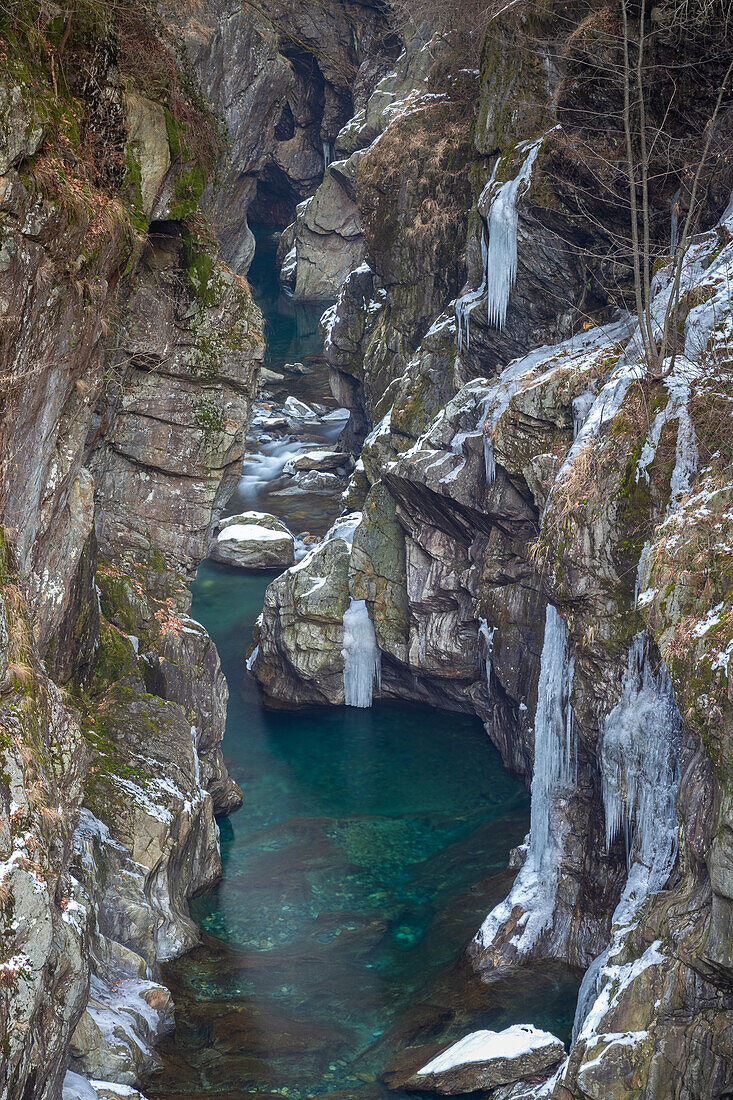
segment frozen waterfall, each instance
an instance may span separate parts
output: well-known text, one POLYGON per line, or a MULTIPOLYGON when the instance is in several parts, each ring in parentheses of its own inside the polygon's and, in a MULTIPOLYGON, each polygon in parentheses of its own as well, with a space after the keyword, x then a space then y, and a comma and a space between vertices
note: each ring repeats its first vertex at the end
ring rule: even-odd
POLYGON ((516 281, 517 265, 517 235, 518 217, 516 203, 521 189, 526 191, 541 143, 541 139, 531 144, 519 174, 513 179, 502 185, 492 201, 488 219, 488 250, 486 264, 486 279, 489 323, 501 331, 504 327, 510 294, 516 281))
POLYGON ((644 868, 643 875, 649 882, 644 896, 662 888, 674 864, 677 842, 676 795, 679 782, 678 747, 682 724, 669 675, 663 663, 655 674, 649 659, 646 636, 642 633, 633 638, 619 701, 605 720, 601 736, 600 755, 607 846, 622 831, 625 838, 630 881, 633 876, 638 887, 639 871, 633 870, 637 865, 644 868))
POLYGON ((335 159, 335 152, 333 143, 325 140, 322 142, 324 166, 324 172, 335 159))
POLYGON ((609 976, 633 978, 633 969, 641 960, 611 966, 608 961, 619 952, 625 930, 633 923, 645 899, 664 888, 675 863, 677 851, 676 797, 680 779, 679 746, 683 723, 674 696, 673 686, 664 662, 655 673, 649 657, 647 637, 642 633, 633 638, 619 701, 606 718, 600 736, 599 754, 608 846, 621 831, 625 838, 628 872, 625 887, 612 918, 613 936, 610 946, 595 959, 584 976, 578 998, 573 1037, 593 1035, 597 1020, 593 1007, 609 976))
POLYGON ((345 704, 349 706, 367 708, 372 706, 373 689, 375 682, 378 688, 381 682, 381 654, 377 644, 374 628, 370 618, 366 602, 351 598, 349 607, 343 616, 344 637, 342 653, 345 662, 343 675, 345 704))
POLYGON ((575 757, 573 745, 574 718, 569 700, 575 663, 569 658, 564 621, 552 605, 548 605, 538 687, 538 698, 535 725, 535 755, 531 794, 530 858, 534 858, 538 871, 543 868, 550 854, 551 862, 555 864, 551 817, 554 798, 556 794, 575 784, 575 757))
POLYGON ((518 217, 516 204, 521 192, 526 191, 530 181, 532 169, 542 142, 541 138, 531 143, 524 143, 521 147, 527 154, 518 175, 497 188, 496 173, 503 160, 497 161, 492 175, 479 200, 479 210, 483 221, 480 238, 483 280, 480 286, 457 299, 455 304, 458 350, 470 349, 470 313, 486 294, 489 324, 500 330, 504 327, 510 294, 515 284, 517 269, 517 235, 518 217), (487 215, 483 209, 491 198, 491 202, 487 215))
POLYGON ((554 811, 557 799, 575 786, 576 766, 574 743, 574 718, 570 702, 574 665, 569 655, 564 621, 553 606, 548 604, 538 687, 538 698, 535 722, 535 758, 531 789, 530 838, 527 856, 508 897, 489 914, 479 934, 481 944, 486 947, 493 941, 500 928, 508 921, 515 906, 520 906, 527 915, 518 923, 519 937, 516 943, 518 955, 526 954, 552 921, 560 866, 560 843, 554 811))

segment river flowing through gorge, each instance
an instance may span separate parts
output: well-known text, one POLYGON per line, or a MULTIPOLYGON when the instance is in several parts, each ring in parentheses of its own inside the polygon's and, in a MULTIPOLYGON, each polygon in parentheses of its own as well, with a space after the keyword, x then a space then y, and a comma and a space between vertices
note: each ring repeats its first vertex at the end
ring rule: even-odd
MULTIPOLYGON (((150 1097, 277 1095, 302 1098, 337 1092, 366 1098, 387 1093, 379 1077, 406 1046, 456 1039, 477 1027, 500 1028, 527 1020, 569 1039, 579 978, 564 966, 544 963, 483 989, 464 969, 460 957, 485 916, 506 894, 512 876, 506 869, 510 850, 523 840, 529 824, 529 797, 522 784, 508 773, 478 719, 415 705, 377 703, 368 710, 348 707, 276 711, 263 709, 255 682, 245 669, 245 656, 267 585, 277 573, 251 572, 207 561, 198 569, 192 612, 216 641, 231 693, 224 749, 230 772, 244 790, 244 807, 221 822, 223 878, 215 889, 192 902, 192 914, 203 930, 204 945, 163 968, 176 1005, 176 1032, 161 1046, 164 1068, 146 1086, 150 1097)), ((250 278, 267 323, 269 370, 299 359, 310 372, 276 385, 274 399, 281 404, 287 396, 331 405, 317 329, 320 307, 298 306, 278 292, 272 235, 262 232, 250 278)), ((276 514, 295 531, 322 537, 339 510, 338 496, 282 490, 283 459, 302 447, 302 440, 266 437, 264 442, 251 438, 240 487, 227 512, 256 507, 276 514)), ((305 442, 334 441, 340 423, 325 420, 305 442)))

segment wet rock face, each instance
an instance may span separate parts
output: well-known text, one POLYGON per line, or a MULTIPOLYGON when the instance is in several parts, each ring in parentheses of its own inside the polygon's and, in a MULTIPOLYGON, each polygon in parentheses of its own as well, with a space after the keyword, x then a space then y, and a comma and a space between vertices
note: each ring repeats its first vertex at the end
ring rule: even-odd
POLYGON ((0 95, 7 120, 24 120, 24 140, 6 139, 0 189, 3 241, 0 263, 0 308, 12 321, 3 344, 3 391, 0 409, 0 604, 0 707, 2 771, 7 790, 0 807, 0 842, 9 914, 4 943, 7 1041, 0 1090, 9 1095, 58 1100, 70 1054, 77 1072, 130 1087, 156 1063, 155 1038, 170 1025, 170 997, 153 978, 160 962, 198 942, 186 899, 215 880, 221 869, 214 812, 227 812, 242 799, 220 756, 227 692, 214 645, 202 627, 188 618, 188 578, 208 550, 214 512, 223 505, 239 461, 263 348, 260 316, 246 286, 183 221, 194 213, 207 172, 206 157, 197 163, 167 102, 149 98, 141 88, 123 96, 114 45, 101 25, 77 37, 75 21, 67 45, 69 69, 89 76, 81 91, 53 89, 53 74, 39 65, 36 84, 19 81, 0 95), (87 147, 70 149, 56 131, 60 117, 71 133, 93 134, 105 151, 91 170, 87 147), (49 115, 40 91, 43 83, 59 110, 49 115))
POLYGON ((254 248, 246 217, 270 224, 286 224, 293 219, 296 204, 314 193, 323 178, 326 158, 332 159, 334 140, 396 52, 396 40, 387 25, 381 4, 331 3, 314 6, 303 1, 286 5, 270 0, 259 11, 219 0, 190 20, 173 8, 168 15, 182 32, 190 56, 212 108, 224 118, 231 144, 223 184, 209 200, 224 257, 237 270, 246 270, 254 248))

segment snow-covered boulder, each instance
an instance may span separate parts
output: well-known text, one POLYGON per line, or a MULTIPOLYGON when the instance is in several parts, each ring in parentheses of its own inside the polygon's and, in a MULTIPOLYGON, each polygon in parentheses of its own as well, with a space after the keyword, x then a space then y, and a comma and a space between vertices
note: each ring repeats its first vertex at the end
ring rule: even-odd
POLYGON ((340 492, 343 486, 343 481, 335 474, 324 471, 312 471, 296 473, 296 482, 299 489, 309 492, 340 492))
POLYGON ((491 1089, 523 1078, 541 1074, 565 1057, 565 1046, 556 1036, 527 1024, 511 1026, 500 1032, 482 1030, 471 1033, 442 1052, 417 1071, 403 1086, 410 1091, 434 1091, 441 1094, 456 1094, 491 1089))
POLYGON ((332 472, 340 470, 346 471, 351 465, 350 456, 340 452, 325 450, 313 450, 300 455, 290 461, 286 467, 286 472, 295 471, 327 471, 332 472))
POLYGON ((212 559, 225 564, 248 568, 285 568, 293 564, 295 548, 294 536, 282 522, 272 515, 254 510, 224 519, 221 523, 219 533, 210 554, 212 559))
POLYGON ((310 406, 293 395, 287 397, 283 407, 284 414, 288 417, 297 420, 317 420, 317 415, 314 409, 310 406))

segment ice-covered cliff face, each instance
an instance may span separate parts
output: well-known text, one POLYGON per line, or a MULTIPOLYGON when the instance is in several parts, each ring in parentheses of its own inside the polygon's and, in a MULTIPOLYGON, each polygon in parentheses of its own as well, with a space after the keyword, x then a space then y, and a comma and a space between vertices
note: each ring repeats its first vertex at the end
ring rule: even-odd
MULTIPOLYGON (((713 392, 730 397, 723 361, 733 325, 725 288, 733 271, 732 225, 727 221, 692 243, 683 269, 688 303, 685 346, 663 382, 645 381, 629 317, 529 353, 492 378, 468 382, 407 449, 394 429, 396 406, 370 434, 361 454, 367 486, 362 516, 347 545, 337 534, 269 589, 254 670, 267 692, 282 702, 342 701, 343 614, 353 600, 365 600, 381 653, 381 694, 477 711, 510 766, 532 778, 532 820, 527 855, 508 899, 491 912, 469 952, 482 981, 543 956, 564 958, 589 969, 579 1005, 576 1040, 561 1074, 544 1095, 602 1096, 630 1077, 640 1097, 673 1096, 683 1080, 690 1096, 719 1095, 732 1063, 725 1037, 730 969, 727 770, 724 764, 730 733, 730 595, 720 561, 730 555, 730 465, 708 404, 713 392), (689 1045, 702 1003, 711 1047, 689 1045), (487 474, 487 439, 493 460, 487 474)), ((654 307, 662 309, 671 274, 659 270, 654 307)))
POLYGON ((214 812, 226 812, 240 798, 220 755, 227 692, 215 648, 203 628, 189 618, 188 580, 207 551, 213 511, 222 506, 242 459, 243 436, 263 351, 261 318, 245 281, 219 260, 199 221, 198 204, 213 162, 213 132, 201 108, 186 99, 169 44, 145 20, 111 30, 101 13, 70 18, 61 74, 54 66, 53 33, 39 11, 38 34, 48 43, 45 62, 15 24, 13 54, 0 65, 0 223, 0 299, 4 320, 0 397, 0 645, 2 974, 0 1095, 55 1100, 63 1096, 93 1096, 88 1077, 128 1091, 156 1064, 155 1037, 171 1018, 170 996, 156 980, 159 963, 198 942, 198 931, 188 916, 187 898, 216 879, 221 869, 214 812), (140 49, 149 58, 145 72, 130 63, 140 49))
MULTIPOLYGON (((430 155, 451 105, 416 75, 414 96, 389 84, 415 62, 412 43, 376 91, 366 115, 393 103, 394 118, 381 115, 377 135, 364 135, 361 115, 336 141, 336 154, 360 133, 356 198, 366 248, 322 322, 335 393, 352 408, 351 439, 365 441, 345 503, 362 517, 348 541, 337 533, 268 589, 254 670, 266 694, 281 703, 344 702, 344 613, 364 600, 381 656, 380 694, 477 712, 509 765, 532 783, 532 831, 512 893, 490 914, 468 952, 482 982, 543 957, 563 958, 587 969, 570 1055, 551 1082, 518 1085, 515 1096, 608 1097, 724 1096, 733 1067, 727 1024, 731 1003, 730 767, 731 705, 730 513, 731 309, 726 293, 733 257, 731 211, 691 242, 683 264, 676 357, 663 381, 650 381, 639 353, 633 316, 604 313, 604 268, 589 259, 616 215, 599 213, 608 196, 586 194, 586 218, 572 192, 580 170, 573 135, 555 128, 578 100, 567 74, 579 75, 593 36, 591 19, 569 45, 566 71, 516 46, 519 29, 506 14, 488 35, 479 85, 466 253, 467 282, 456 268, 440 283, 424 249, 409 196, 399 187, 400 141, 411 158, 430 155)), ((654 275, 652 314, 663 317, 673 272, 662 258, 654 275)), ((453 178, 446 209, 460 205, 463 184, 453 178)), ((717 200, 716 217, 726 208, 733 179, 717 200)), ((428 185, 434 203, 448 177, 428 185)))

